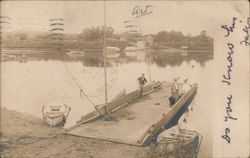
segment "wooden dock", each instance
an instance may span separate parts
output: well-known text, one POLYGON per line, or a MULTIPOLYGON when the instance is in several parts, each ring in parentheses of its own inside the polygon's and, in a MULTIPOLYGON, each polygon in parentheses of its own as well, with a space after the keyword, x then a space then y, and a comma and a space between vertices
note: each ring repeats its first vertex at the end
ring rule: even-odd
MULTIPOLYGON (((101 114, 99 114, 95 111, 87 115, 89 117, 86 117, 75 126, 68 129, 66 129, 66 133, 77 136, 98 139, 105 140, 115 142, 123 143, 131 145, 142 146, 146 144, 147 142, 166 128, 171 124, 175 124, 184 108, 186 108, 191 101, 195 94, 197 89, 197 84, 194 84, 189 92, 181 97, 174 106, 170 107, 168 99, 170 96, 170 83, 165 82, 156 87, 148 90, 143 99, 137 99, 136 97, 128 103, 118 107, 119 110, 114 111, 113 113, 109 114, 109 119, 99 119, 101 114), (91 121, 88 119, 85 118, 91 118, 91 121)), ((117 108, 117 103, 115 108, 110 108, 111 110, 117 108)))

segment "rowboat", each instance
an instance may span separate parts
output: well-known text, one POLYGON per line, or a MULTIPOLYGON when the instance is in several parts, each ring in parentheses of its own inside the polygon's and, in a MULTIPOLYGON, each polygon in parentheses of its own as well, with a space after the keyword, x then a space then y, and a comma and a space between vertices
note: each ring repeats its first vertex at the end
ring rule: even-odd
POLYGON ((194 129, 187 125, 181 126, 183 125, 176 125, 178 126, 173 126, 173 127, 164 131, 158 136, 156 145, 155 150, 158 150, 162 155, 166 155, 173 156, 170 154, 174 154, 174 158, 175 157, 196 158, 198 154, 201 142, 203 137, 194 129))
POLYGON ((63 126, 65 123, 71 109, 70 107, 65 104, 64 105, 58 104, 49 104, 51 105, 43 106, 42 110, 43 118, 44 122, 51 126, 63 126))

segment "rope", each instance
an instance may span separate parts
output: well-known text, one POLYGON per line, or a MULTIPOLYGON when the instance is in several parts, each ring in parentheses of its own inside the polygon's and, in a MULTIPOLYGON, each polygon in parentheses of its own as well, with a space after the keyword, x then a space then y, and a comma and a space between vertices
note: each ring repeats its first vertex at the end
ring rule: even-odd
MULTIPOLYGON (((107 81, 110 83, 107 83, 107 90, 110 90, 117 81, 118 77, 117 74, 119 73, 116 73, 120 70, 119 69, 117 64, 112 64, 113 68, 114 69, 108 70, 107 69, 107 73, 109 73, 114 74, 114 72, 116 76, 112 76, 111 80, 109 81, 111 82, 107 81)), ((87 95, 92 98, 95 97, 99 97, 104 95, 104 93, 97 95, 87 95)), ((103 85, 102 87, 98 88, 99 90, 103 90, 104 89, 103 85)))
POLYGON ((65 67, 67 71, 70 75, 71 78, 75 84, 80 90, 80 97, 83 101, 83 99, 81 94, 85 94, 84 95, 91 104, 95 107, 97 106, 93 103, 93 102, 85 92, 81 86, 77 81, 76 79, 71 72, 67 66, 64 62, 62 62, 65 67))

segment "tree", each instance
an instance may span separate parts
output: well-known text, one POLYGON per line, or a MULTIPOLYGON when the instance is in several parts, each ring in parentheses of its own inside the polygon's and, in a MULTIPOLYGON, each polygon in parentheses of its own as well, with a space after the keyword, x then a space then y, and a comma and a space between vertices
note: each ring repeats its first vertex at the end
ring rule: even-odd
POLYGON ((27 37, 27 34, 21 33, 17 35, 17 38, 22 42, 27 39, 28 35, 27 37))
POLYGON ((83 30, 81 34, 78 35, 78 39, 84 40, 87 41, 91 41, 102 40, 104 37, 104 31, 105 29, 105 34, 106 38, 112 38, 114 33, 114 29, 111 27, 110 26, 105 28, 104 26, 98 26, 96 27, 92 26, 91 28, 87 28, 83 30))
POLYGON ((158 32, 155 36, 155 39, 153 39, 157 42, 165 42, 178 41, 182 41, 184 36, 183 36, 182 32, 170 31, 172 32, 163 31, 158 32))
POLYGON ((159 32, 155 35, 154 40, 155 42, 159 42, 168 41, 168 36, 167 38, 168 32, 166 31, 161 31, 159 32))

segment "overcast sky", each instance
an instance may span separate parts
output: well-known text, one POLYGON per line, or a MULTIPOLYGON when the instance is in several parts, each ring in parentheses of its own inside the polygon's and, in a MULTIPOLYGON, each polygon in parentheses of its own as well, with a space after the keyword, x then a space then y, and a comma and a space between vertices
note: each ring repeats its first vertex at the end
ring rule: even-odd
MULTIPOLYGON (((207 2, 195 1, 191 2, 183 1, 178 2, 174 1, 159 1, 155 2, 151 1, 111 1, 106 3, 107 26, 108 25, 112 26, 118 33, 124 31, 124 25, 123 21, 133 19, 132 11, 136 5, 137 5, 143 8, 146 5, 152 5, 150 10, 154 13, 139 18, 142 34, 155 33, 161 30, 172 31, 170 30, 180 31, 185 34, 190 33, 193 35, 199 34, 202 30, 206 30, 209 35, 213 35, 219 27, 226 19, 224 17, 230 15, 239 17, 243 15, 248 15, 248 7, 247 3, 240 3, 232 2, 234 3, 216 1, 212 2, 207 2)), ((66 33, 80 33, 84 28, 93 26, 102 25, 104 24, 104 1, 26 1, 6 1, 1 3, 1 15, 11 17, 11 30, 24 30, 45 31, 49 31, 49 18, 64 18, 64 29, 66 33)))

